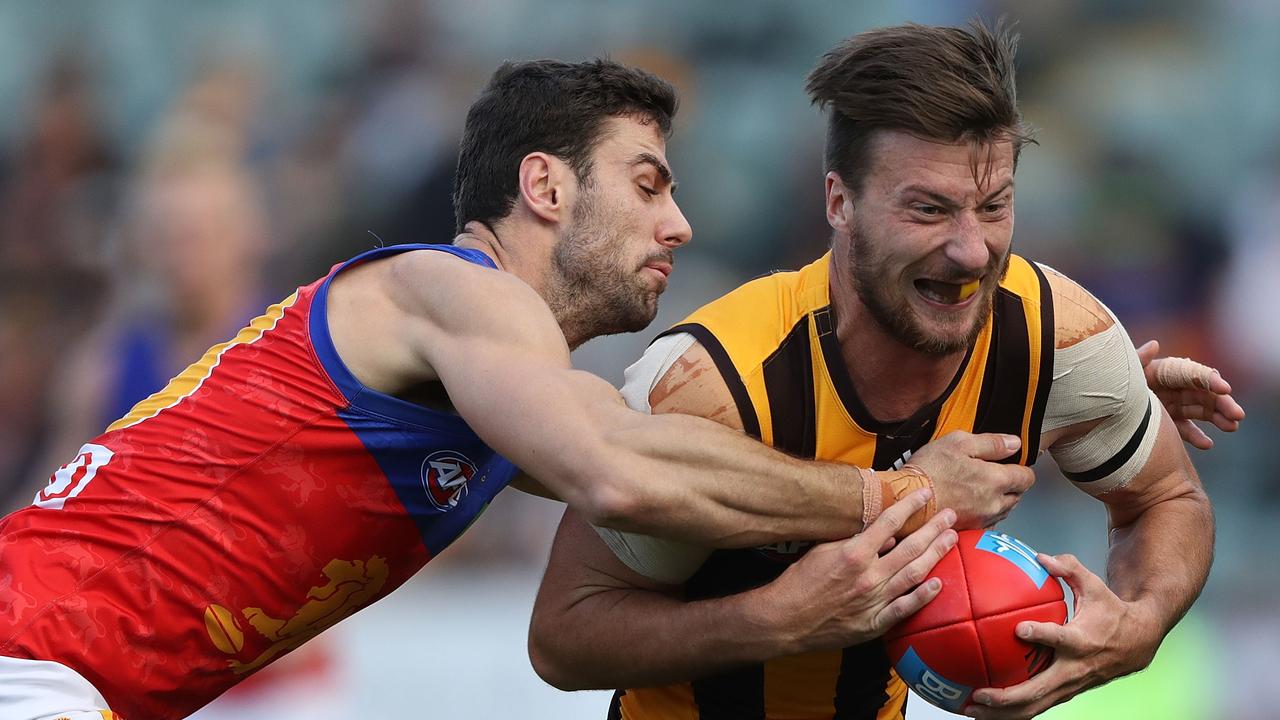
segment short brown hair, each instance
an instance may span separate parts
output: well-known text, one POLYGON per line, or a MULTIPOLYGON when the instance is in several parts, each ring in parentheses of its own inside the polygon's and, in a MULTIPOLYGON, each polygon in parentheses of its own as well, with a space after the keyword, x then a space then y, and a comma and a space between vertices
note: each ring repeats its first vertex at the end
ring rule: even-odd
MULTIPOLYGON (((853 192, 858 192, 867 169, 870 140, 875 130, 898 130, 932 140, 951 142, 967 140, 976 148, 1007 139, 1013 141, 1015 162, 1023 145, 1034 140, 1017 107, 1014 62, 1018 38, 1002 21, 991 30, 975 19, 965 28, 936 27, 911 24, 866 31, 843 41, 825 55, 807 77, 806 90, 817 106, 830 111, 825 152, 826 169, 836 171, 853 192)), ((975 178, 979 156, 974 152, 975 178)))
POLYGON ((550 59, 502 63, 468 111, 455 175, 453 200, 458 233, 468 221, 476 220, 491 224, 508 215, 518 195, 518 168, 525 155, 539 150, 568 161, 580 183, 590 176, 592 153, 602 138, 606 120, 611 117, 631 117, 643 123, 654 123, 664 138, 670 135, 677 106, 676 90, 664 80, 645 71, 602 58, 573 64, 550 59))

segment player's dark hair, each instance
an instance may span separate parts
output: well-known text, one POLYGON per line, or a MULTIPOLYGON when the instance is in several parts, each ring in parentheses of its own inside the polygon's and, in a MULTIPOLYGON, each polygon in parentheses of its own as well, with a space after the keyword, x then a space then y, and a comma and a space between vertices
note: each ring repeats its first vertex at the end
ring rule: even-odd
POLYGON ((468 111, 455 175, 453 201, 458 233, 468 221, 479 220, 490 224, 508 215, 518 195, 518 167, 527 154, 540 151, 561 158, 572 167, 580 184, 590 177, 592 152, 601 139, 605 122, 610 117, 632 117, 644 123, 656 123, 663 137, 669 137, 678 99, 671 84, 647 72, 602 58, 580 63, 545 60, 503 63, 468 111))
MULTIPOLYGON (((825 55, 809 75, 805 87, 813 102, 829 112, 825 154, 826 170, 837 172, 851 192, 859 192, 868 167, 870 142, 875 131, 883 129, 901 131, 927 139, 949 142, 969 141, 977 149, 997 141, 1013 141, 1015 163, 1023 144, 1034 142, 1031 129, 1024 125, 1017 105, 1014 61, 1019 37, 1000 21, 992 30, 976 19, 965 28, 936 27, 911 24, 866 31, 843 41, 825 55)), ((974 170, 976 178, 979 154, 974 152, 974 170)))

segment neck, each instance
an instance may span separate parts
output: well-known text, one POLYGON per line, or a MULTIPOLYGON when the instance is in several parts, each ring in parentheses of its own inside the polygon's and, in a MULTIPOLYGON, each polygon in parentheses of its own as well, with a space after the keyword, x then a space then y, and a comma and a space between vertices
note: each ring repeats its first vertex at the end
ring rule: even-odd
POLYGON ((495 231, 487 224, 477 221, 470 221, 465 226, 462 232, 454 238, 452 244, 458 247, 480 251, 489 257, 498 268, 506 272, 518 275, 519 261, 508 247, 500 241, 495 231))
POLYGON ((577 348, 593 336, 589 331, 589 314, 580 310, 581 303, 572 303, 570 290, 557 282, 552 269, 552 252, 546 245, 548 241, 541 241, 530 237, 528 242, 516 242, 509 245, 502 240, 520 234, 507 224, 492 226, 477 221, 467 222, 463 232, 453 239, 456 246, 479 250, 489 256, 500 269, 519 278, 542 297, 559 325, 571 350, 577 348))
POLYGON ((905 419, 946 391, 964 359, 965 351, 944 355, 922 353, 903 344, 886 332, 863 303, 854 288, 854 280, 848 264, 849 260, 837 251, 832 255, 829 290, 837 317, 837 332, 844 364, 859 398, 874 418, 886 422, 905 419))

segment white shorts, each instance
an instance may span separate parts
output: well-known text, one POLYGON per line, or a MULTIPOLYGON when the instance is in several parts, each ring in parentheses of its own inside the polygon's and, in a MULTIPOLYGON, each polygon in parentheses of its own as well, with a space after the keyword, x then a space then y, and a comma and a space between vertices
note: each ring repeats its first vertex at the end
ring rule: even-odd
POLYGON ((59 663, 0 656, 0 718, 7 720, 124 720, 111 712, 104 698, 91 684, 75 671, 59 663))

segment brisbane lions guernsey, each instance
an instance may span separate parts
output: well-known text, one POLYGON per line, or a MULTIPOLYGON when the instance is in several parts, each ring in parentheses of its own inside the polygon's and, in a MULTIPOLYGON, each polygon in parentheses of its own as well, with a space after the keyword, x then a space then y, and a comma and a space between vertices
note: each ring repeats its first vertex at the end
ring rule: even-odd
MULTIPOLYGON (((683 323, 662 334, 690 333, 709 352, 734 399, 746 431, 766 444, 802 458, 841 462, 883 470, 901 467, 916 449, 954 430, 1020 435, 1023 449, 1008 462, 1035 463, 1052 372, 1055 328, 1052 297, 1046 278, 1037 266, 1015 255, 995 295, 992 312, 945 393, 905 420, 884 423, 873 417, 857 396, 837 339, 835 309, 829 295, 829 254, 798 271, 772 274, 746 284, 698 310, 683 323)), ((880 639, 850 648, 778 658, 667 686, 623 690, 616 694, 608 717, 635 720, 902 720, 908 688, 893 670, 880 639)), ((736 594, 772 581, 814 544, 795 540, 753 549, 716 550, 683 586, 687 600, 736 594)))
POLYGON ((412 250, 446 252, 478 265, 494 266, 482 253, 450 246, 404 245, 376 249, 356 257, 267 310, 226 343, 221 343, 81 449, 76 457, 56 472, 31 505, 0 521, 0 656, 60 662, 92 683, 114 710, 130 720, 183 718, 247 676, 398 587, 463 532, 516 473, 512 464, 486 446, 459 416, 419 406, 363 387, 339 359, 329 333, 325 307, 331 280, 349 266, 412 250))

